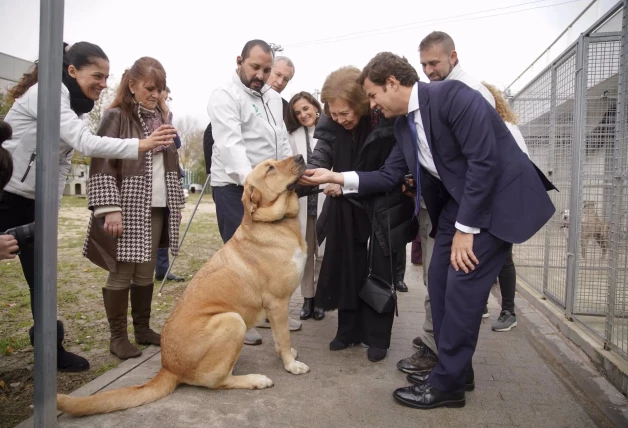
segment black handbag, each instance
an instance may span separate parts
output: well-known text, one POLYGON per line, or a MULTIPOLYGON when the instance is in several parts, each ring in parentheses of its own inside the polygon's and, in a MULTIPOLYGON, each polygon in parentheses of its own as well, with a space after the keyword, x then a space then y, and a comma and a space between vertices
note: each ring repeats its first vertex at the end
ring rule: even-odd
MULTIPOLYGON (((369 254, 368 258, 369 266, 369 271, 359 295, 361 299, 378 313, 382 314, 395 310, 396 317, 398 316, 397 297, 395 286, 378 276, 372 273, 372 266, 373 246, 375 243, 375 216, 373 216, 372 223, 372 231, 369 243, 369 254)), ((393 251, 390 236, 390 216, 387 210, 388 241, 390 257, 389 255, 391 278, 394 278, 393 273, 392 257, 393 251)))

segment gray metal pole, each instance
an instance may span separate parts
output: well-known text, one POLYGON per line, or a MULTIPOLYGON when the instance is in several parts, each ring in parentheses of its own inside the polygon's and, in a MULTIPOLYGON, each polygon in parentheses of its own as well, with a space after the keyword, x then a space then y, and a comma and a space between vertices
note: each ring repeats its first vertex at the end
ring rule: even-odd
POLYGON ((59 156, 61 77, 63 49, 64 0, 41 0, 40 14, 39 81, 37 117, 37 134, 35 240, 35 364, 34 416, 35 427, 47 428, 56 426, 56 401, 57 385, 56 378, 57 342, 56 312, 57 298, 56 294, 57 276, 57 230, 59 199, 59 156))
MULTIPOLYGON (((556 140, 557 118, 556 110, 557 86, 557 65, 553 63, 549 70, 550 74, 550 114, 549 118, 550 122, 549 131, 549 161, 547 167, 547 174, 550 180, 553 180, 553 173, 555 170, 555 152, 556 140)), ((542 287, 544 296, 554 294, 554 298, 559 297, 555 291, 549 289, 550 255, 552 250, 551 237, 552 232, 550 227, 545 227, 545 244, 544 251, 543 274, 542 287)))
POLYGON ((581 34, 578 40, 576 55, 575 84, 573 126, 572 159, 572 176, 571 181, 569 227, 566 280, 565 299, 565 314, 568 319, 573 320, 573 315, 579 278, 579 244, 581 232, 581 214, 582 168, 584 148, 586 144, 586 97, 588 70, 587 61, 588 38, 581 34))
POLYGON ((626 136, 628 131, 626 127, 628 94, 628 0, 624 0, 624 6, 622 20, 622 35, 621 39, 616 124, 613 158, 614 157, 612 189, 612 200, 609 261, 610 268, 604 342, 604 349, 612 349, 614 336, 614 330, 617 326, 621 330, 621 324, 617 325, 616 310, 619 282, 619 271, 626 268, 621 263, 621 254, 619 248, 622 235, 621 226, 621 221, 623 202, 626 184, 626 167, 625 162, 627 150, 626 143, 626 136))
MULTIPOLYGON (((179 249, 181 249, 182 245, 187 234, 196 212, 210 180, 211 175, 208 174, 204 185, 198 199, 190 219, 182 237, 179 243, 179 249)), ((165 275, 158 293, 158 296, 161 296, 162 291, 169 274, 174 263, 176 259, 176 256, 174 256, 172 262, 171 262, 165 275)))
POLYGON ((567 27, 563 32, 559 34, 557 38, 550 44, 548 48, 541 53, 526 69, 505 88, 504 92, 509 90, 512 86, 518 80, 529 70, 534 66, 534 64, 544 56, 578 21, 598 0, 592 0, 580 13, 567 27))

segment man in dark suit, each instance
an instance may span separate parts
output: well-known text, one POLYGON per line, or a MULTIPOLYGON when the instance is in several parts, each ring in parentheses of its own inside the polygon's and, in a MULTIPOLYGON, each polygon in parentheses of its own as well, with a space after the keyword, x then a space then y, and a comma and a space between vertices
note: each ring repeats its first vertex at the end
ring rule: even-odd
POLYGON ((476 91, 459 81, 432 82, 428 85, 418 81, 418 75, 406 59, 390 53, 380 53, 369 62, 360 78, 371 101, 371 107, 379 109, 387 117, 399 116, 395 124, 396 146, 380 171, 336 173, 321 169, 307 171, 300 184, 316 185, 329 182, 341 184, 345 193, 354 192, 361 194, 394 190, 400 186, 409 168, 419 183, 415 216, 419 209, 419 198, 423 196, 433 227, 429 236, 435 237, 435 246, 428 276, 435 334, 440 360, 429 375, 411 374, 408 379, 415 385, 396 390, 393 395, 402 404, 416 408, 429 409, 442 406, 461 407, 465 405, 465 391, 474 389, 472 358, 477 342, 482 316, 494 279, 498 274, 513 243, 520 243, 530 238, 551 218, 555 209, 547 193, 553 186, 521 150, 493 107, 476 91))

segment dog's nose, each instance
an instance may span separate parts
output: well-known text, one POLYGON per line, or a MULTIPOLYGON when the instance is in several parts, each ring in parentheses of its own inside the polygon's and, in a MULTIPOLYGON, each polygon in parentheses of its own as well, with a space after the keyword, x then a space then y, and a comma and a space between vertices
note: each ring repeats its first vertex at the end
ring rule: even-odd
POLYGON ((302 155, 300 154, 294 156, 294 159, 296 163, 304 163, 304 159, 302 155))

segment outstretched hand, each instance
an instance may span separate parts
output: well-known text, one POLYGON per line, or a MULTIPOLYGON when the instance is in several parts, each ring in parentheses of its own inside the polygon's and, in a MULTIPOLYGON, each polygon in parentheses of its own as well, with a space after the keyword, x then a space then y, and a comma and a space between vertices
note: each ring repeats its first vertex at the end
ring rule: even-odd
POLYGON ((319 168, 315 169, 310 169, 305 171, 303 175, 300 179, 298 183, 305 186, 315 186, 328 183, 333 183, 337 184, 344 185, 344 179, 343 175, 339 173, 335 173, 327 169, 323 168, 319 168))

